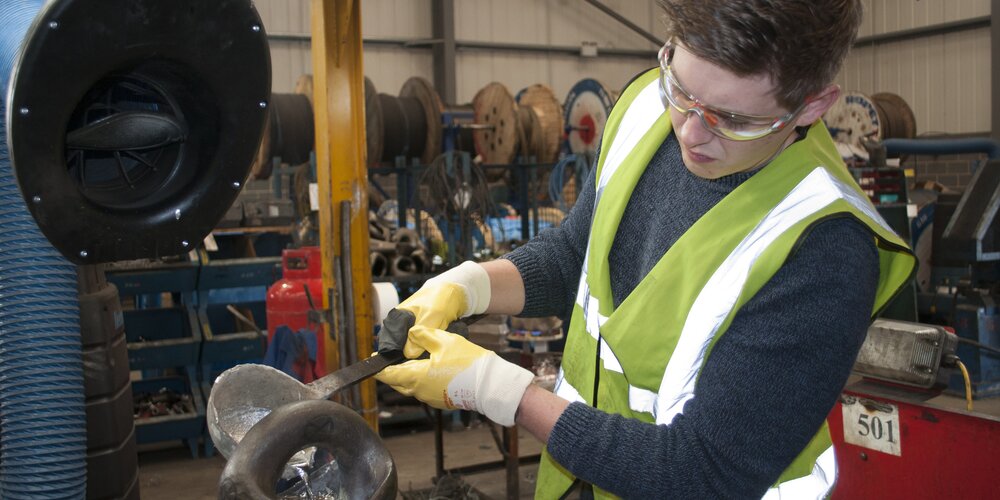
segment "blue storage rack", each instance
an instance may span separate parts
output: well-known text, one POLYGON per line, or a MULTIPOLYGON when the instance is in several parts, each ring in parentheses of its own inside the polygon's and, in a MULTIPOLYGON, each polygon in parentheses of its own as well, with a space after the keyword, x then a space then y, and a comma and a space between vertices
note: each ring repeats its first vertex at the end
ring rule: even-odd
POLYGON ((106 271, 107 279, 119 288, 121 296, 135 295, 137 304, 147 301, 152 306, 123 311, 130 369, 143 371, 143 380, 132 382, 133 395, 144 393, 155 393, 162 389, 190 395, 193 413, 155 416, 136 420, 136 442, 140 444, 170 440, 181 440, 186 443, 194 457, 198 457, 198 445, 205 432, 205 400, 198 383, 197 368, 202 337, 195 309, 195 296, 199 267, 197 260, 190 256, 179 261, 165 262, 134 261, 109 265, 106 271), (158 297, 164 292, 169 292, 180 298, 173 306, 160 307, 158 297))
POLYGON ((218 372, 235 364, 260 361, 264 354, 266 334, 258 331, 236 331, 231 314, 224 308, 229 304, 249 307, 259 327, 266 332, 264 303, 267 287, 280 278, 280 257, 233 259, 212 261, 205 256, 192 253, 168 262, 143 260, 112 264, 106 269, 107 279, 118 287, 122 297, 135 296, 136 308, 124 311, 125 326, 130 368, 143 371, 143 380, 133 382, 133 395, 158 392, 162 389, 190 395, 194 411, 189 414, 160 415, 136 420, 136 439, 139 444, 173 440, 183 440, 195 458, 199 455, 199 443, 204 439, 206 456, 214 455, 214 448, 208 435, 205 420, 205 407, 212 382, 218 372), (172 293, 173 305, 161 306, 160 296, 165 292, 172 293))
MULTIPOLYGON (((265 301, 267 288, 281 277, 281 257, 228 259, 212 261, 203 253, 200 277, 198 283, 198 316, 203 335, 201 350, 201 388, 206 397, 210 394, 212 384, 217 374, 236 364, 251 362, 260 362, 264 355, 266 342, 265 301), (233 316, 225 309, 228 304, 243 306, 253 311, 253 319, 260 330, 236 331, 235 322, 229 322, 233 316)), ((214 454, 214 446, 207 432, 205 438, 206 457, 214 454)))

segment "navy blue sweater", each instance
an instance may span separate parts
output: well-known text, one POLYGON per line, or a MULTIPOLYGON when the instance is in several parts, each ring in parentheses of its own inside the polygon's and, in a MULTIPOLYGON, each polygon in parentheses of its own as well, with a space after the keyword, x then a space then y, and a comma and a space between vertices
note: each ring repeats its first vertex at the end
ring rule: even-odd
MULTIPOLYGON (((815 434, 836 401, 867 332, 879 273, 878 257, 871 232, 853 218, 835 218, 816 224, 773 278, 738 313, 705 362, 693 397, 669 425, 650 424, 605 413, 581 403, 572 403, 559 418, 546 446, 555 460, 580 479, 626 498, 760 498, 815 434)), ((624 300, 678 238, 709 209, 755 172, 740 173, 714 180, 699 178, 684 168, 676 138, 672 133, 654 156, 633 192, 614 240, 609 260, 612 290, 616 307, 624 300)), ((526 301, 522 316, 569 315, 574 302, 591 223, 595 193, 593 176, 589 176, 580 198, 560 226, 546 231, 505 257, 515 264, 524 280, 526 301)))

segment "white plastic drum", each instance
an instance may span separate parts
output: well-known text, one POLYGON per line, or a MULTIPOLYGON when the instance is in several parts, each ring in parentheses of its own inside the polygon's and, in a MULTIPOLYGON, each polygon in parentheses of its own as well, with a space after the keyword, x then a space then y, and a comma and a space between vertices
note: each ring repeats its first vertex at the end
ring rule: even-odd
POLYGON ((614 102, 609 92, 599 81, 587 78, 579 81, 573 86, 568 94, 564 104, 564 113, 569 151, 575 154, 594 154, 599 144, 602 133, 609 114, 614 102))

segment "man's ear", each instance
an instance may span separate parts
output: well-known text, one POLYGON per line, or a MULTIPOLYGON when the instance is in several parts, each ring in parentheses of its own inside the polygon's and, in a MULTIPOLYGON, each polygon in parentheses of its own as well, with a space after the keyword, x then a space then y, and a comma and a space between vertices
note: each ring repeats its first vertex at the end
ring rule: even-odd
POLYGON ((822 116, 838 99, 841 93, 840 87, 834 83, 824 88, 819 92, 810 97, 804 109, 797 119, 795 125, 798 126, 809 126, 822 116))

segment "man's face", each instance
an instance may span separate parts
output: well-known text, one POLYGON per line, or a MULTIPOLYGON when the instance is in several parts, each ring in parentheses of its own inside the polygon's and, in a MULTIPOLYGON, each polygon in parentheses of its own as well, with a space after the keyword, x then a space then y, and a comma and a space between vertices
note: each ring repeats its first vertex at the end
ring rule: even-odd
MULTIPOLYGON (((722 138, 712 133, 693 111, 686 115, 669 105, 673 126, 681 147, 684 164, 692 173, 702 178, 713 179, 754 168, 759 166, 792 141, 795 125, 801 125, 801 119, 779 131, 758 139, 747 141, 735 141, 722 138)), ((775 87, 767 75, 740 77, 720 67, 699 58, 682 46, 677 45, 670 65, 673 75, 688 93, 706 105, 745 114, 763 116, 783 116, 792 111, 779 105, 772 92, 775 87)))

